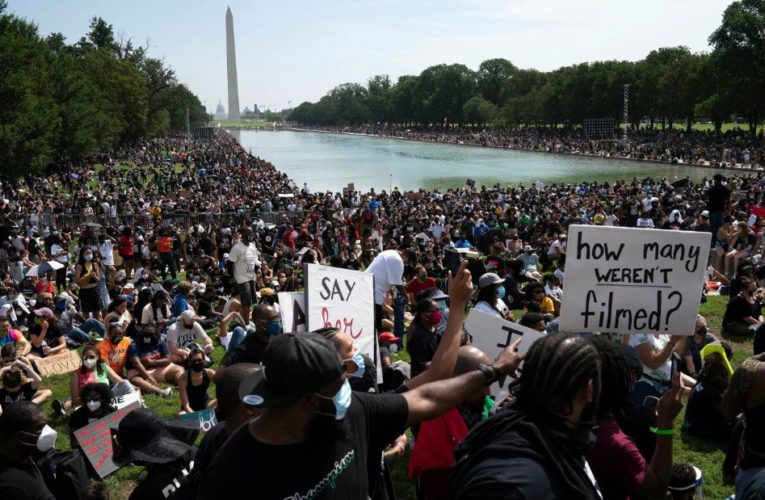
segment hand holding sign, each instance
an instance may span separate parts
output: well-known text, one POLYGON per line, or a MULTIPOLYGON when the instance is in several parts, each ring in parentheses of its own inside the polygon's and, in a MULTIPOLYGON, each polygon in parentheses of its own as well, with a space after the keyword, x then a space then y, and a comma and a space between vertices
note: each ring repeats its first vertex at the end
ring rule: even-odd
POLYGON ((509 376, 516 379, 519 378, 518 369, 523 360, 525 355, 518 352, 521 343, 524 338, 520 337, 504 348, 495 361, 494 365, 498 373, 501 378, 498 381, 502 387, 504 384, 504 377, 509 376))

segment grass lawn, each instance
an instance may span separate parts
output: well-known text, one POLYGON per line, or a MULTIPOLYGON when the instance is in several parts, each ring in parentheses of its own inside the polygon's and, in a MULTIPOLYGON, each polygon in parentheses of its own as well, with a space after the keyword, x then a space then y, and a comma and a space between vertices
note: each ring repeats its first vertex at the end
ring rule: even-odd
MULTIPOLYGON (((689 462, 704 470, 704 492, 707 498, 721 499, 733 493, 733 486, 724 484, 721 470, 721 466, 724 456, 725 443, 716 443, 684 435, 679 431, 684 417, 682 413, 677 419, 676 428, 677 433, 674 439, 674 457, 677 462, 689 462)), ((105 481, 115 500, 127 499, 140 477, 141 469, 136 467, 125 467, 108 476, 105 481)), ((405 457, 394 464, 392 472, 398 498, 405 500, 414 499, 414 488, 407 478, 408 452, 405 457)), ((718 333, 728 297, 710 297, 709 301, 701 306, 701 312, 707 319, 712 333, 718 333)), ((160 414, 167 417, 174 417, 179 407, 178 395, 176 390, 168 399, 153 395, 144 395, 145 403, 160 414)), ((53 416, 48 402, 45 408, 50 416, 50 425, 58 431, 59 435, 56 447, 60 449, 69 449, 69 442, 67 425, 67 417, 53 416)), ((42 386, 52 390, 55 398, 63 400, 69 396, 69 374, 44 379, 42 386)), ((743 339, 732 339, 735 353, 733 363, 736 367, 745 358, 751 354, 751 340, 743 339)), ((217 364, 223 358, 224 352, 222 347, 218 345, 212 354, 217 364)), ((407 357, 405 351, 400 357, 407 357)))

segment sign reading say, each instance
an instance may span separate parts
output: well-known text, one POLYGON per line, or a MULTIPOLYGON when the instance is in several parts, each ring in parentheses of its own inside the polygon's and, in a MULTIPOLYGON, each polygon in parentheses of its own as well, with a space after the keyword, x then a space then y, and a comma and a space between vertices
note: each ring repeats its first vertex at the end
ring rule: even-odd
MULTIPOLYGON (((520 337, 522 339, 517 352, 524 355, 536 340, 544 337, 545 333, 534 330, 472 308, 465 323, 465 328, 473 336, 473 345, 488 355, 492 360, 496 359, 505 348, 520 337)), ((492 385, 491 391, 495 398, 508 383, 502 385, 498 382, 492 385)))
POLYGON ((79 354, 73 350, 66 350, 61 353, 55 355, 42 358, 35 358, 34 362, 42 376, 47 376, 71 373, 80 367, 81 360, 79 354))
POLYGON ((85 427, 75 431, 74 435, 78 443, 100 478, 105 477, 119 468, 112 461, 113 452, 112 429, 117 429, 120 421, 130 412, 140 407, 140 403, 135 402, 89 424, 85 427))
POLYGON ((561 309, 560 331, 576 332, 653 333, 690 335, 693 331, 702 291, 711 233, 597 226, 571 225, 569 231, 563 303, 561 309))
POLYGON ((378 379, 381 383, 381 369, 377 352, 377 345, 374 327, 374 278, 371 273, 367 273, 312 264, 307 264, 306 269, 306 305, 308 313, 308 330, 310 331, 329 326, 349 335, 358 349, 364 354, 373 359, 378 367, 378 379))
POLYGON ((279 304, 283 327, 283 331, 287 333, 302 332, 306 332, 306 317, 305 292, 280 292, 278 295, 279 304))

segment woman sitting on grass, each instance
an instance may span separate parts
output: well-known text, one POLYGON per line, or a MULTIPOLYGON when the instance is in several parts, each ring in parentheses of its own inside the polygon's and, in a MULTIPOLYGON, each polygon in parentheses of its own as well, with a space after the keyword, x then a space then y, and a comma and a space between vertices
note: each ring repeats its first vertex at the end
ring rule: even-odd
POLYGON ((180 395, 181 404, 181 408, 178 414, 190 413, 203 410, 207 408, 213 408, 217 406, 217 401, 209 398, 208 389, 211 382, 215 376, 215 372, 213 369, 205 368, 205 354, 203 350, 197 346, 193 348, 185 362, 186 370, 178 379, 178 387, 180 395))
POLYGON ((107 384, 101 383, 88 383, 81 389, 82 401, 82 406, 75 410, 69 420, 68 426, 69 430, 70 443, 73 448, 77 447, 78 443, 74 435, 76 431, 105 416, 117 410, 111 405, 112 393, 107 384))

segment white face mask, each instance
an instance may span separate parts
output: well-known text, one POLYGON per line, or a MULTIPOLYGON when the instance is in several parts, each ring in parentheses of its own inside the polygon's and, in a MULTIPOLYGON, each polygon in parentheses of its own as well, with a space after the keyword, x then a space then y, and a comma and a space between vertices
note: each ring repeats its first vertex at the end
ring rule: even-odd
POLYGON ((88 401, 86 404, 87 408, 92 412, 94 412, 98 410, 101 406, 101 401, 88 401))
POLYGON ((96 365, 97 364, 97 360, 96 359, 88 358, 89 359, 84 359, 83 362, 84 366, 89 369, 93 369, 96 365))
POLYGON ((27 445, 34 446, 41 452, 45 452, 53 448, 57 439, 57 431, 56 431, 46 424, 39 434, 35 434, 27 432, 21 432, 36 439, 36 443, 26 443, 27 445))

